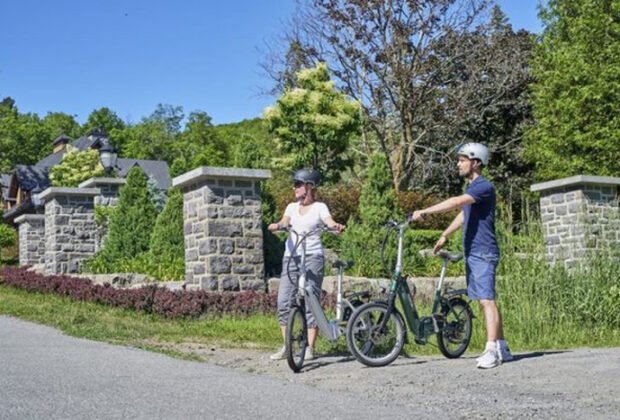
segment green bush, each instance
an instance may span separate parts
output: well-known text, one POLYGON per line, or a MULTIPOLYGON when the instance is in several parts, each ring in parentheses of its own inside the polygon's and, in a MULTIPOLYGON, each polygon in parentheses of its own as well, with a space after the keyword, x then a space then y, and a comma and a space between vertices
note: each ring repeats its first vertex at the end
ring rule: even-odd
POLYGON ((2 256, 2 252, 4 248, 8 248, 14 246, 16 243, 16 237, 17 239, 16 230, 5 224, 0 223, 0 264, 3 260, 2 256))

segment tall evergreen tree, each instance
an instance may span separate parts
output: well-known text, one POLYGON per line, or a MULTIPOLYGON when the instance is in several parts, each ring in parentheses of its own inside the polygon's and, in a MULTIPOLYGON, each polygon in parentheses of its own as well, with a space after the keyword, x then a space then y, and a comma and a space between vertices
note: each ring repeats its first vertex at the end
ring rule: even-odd
POLYGON ((99 256, 108 267, 120 260, 132 258, 149 250, 154 223, 157 213, 149 193, 147 185, 147 176, 140 167, 136 166, 130 170, 126 179, 126 183, 120 190, 119 203, 110 217, 109 232, 99 256))
POLYGON ((361 220, 363 224, 371 227, 378 227, 388 220, 398 216, 398 202, 387 160, 384 154, 376 153, 371 158, 366 180, 363 185, 360 198, 359 212, 361 220))
POLYGON ((616 175, 620 172, 620 114, 617 109, 620 101, 620 2, 616 0, 549 0, 547 6, 541 10, 540 16, 546 26, 540 43, 535 50, 531 65, 535 82, 532 87, 532 105, 536 123, 527 136, 527 157, 536 164, 536 178, 545 180, 579 174, 616 175))
POLYGON ((175 258, 184 258, 184 252, 183 213, 183 197, 181 191, 177 189, 172 189, 168 191, 168 199, 156 220, 151 241, 150 252, 154 258, 166 261, 175 258))

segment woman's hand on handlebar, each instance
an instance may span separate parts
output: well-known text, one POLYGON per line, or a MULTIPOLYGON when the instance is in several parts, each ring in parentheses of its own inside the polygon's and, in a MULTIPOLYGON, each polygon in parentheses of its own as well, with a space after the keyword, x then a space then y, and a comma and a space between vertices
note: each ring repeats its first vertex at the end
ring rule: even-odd
POLYGON ((334 224, 328 227, 329 230, 339 234, 343 232, 341 231, 344 231, 345 227, 344 225, 337 223, 334 224))
POLYGON ((279 223, 273 223, 269 225, 268 225, 267 229, 272 232, 279 232, 288 231, 288 227, 280 225, 279 223))

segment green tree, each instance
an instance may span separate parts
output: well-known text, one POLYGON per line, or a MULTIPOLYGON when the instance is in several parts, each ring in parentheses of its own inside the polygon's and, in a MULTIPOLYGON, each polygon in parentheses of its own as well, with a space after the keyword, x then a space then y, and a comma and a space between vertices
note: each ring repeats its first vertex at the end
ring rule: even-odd
POLYGON ((16 241, 16 231, 12 228, 6 224, 0 223, 0 262, 2 259, 2 249, 15 245, 16 241))
POLYGON ((394 185, 392 179, 387 160, 384 154, 375 153, 371 158, 370 164, 364 184, 363 184, 360 198, 359 213, 361 221, 364 225, 376 228, 382 225, 388 220, 398 218, 399 214, 398 199, 394 189, 394 185))
POLYGON ((337 181, 342 170, 352 164, 346 153, 350 138, 360 133, 360 111, 358 103, 347 99, 346 95, 336 90, 325 63, 320 63, 314 68, 297 72, 297 82, 299 87, 288 89, 279 97, 275 105, 266 109, 264 115, 270 131, 277 136, 282 152, 291 154, 283 163, 291 169, 295 167, 312 167, 322 172, 327 181, 337 181))
MULTIPOLYGON (((49 112, 41 121, 41 123, 48 139, 52 141, 62 134, 64 134, 74 139, 80 136, 81 129, 79 124, 73 115, 69 115, 61 112, 49 112)), ((51 152, 50 148, 49 152, 51 152)))
POLYGON ((130 127, 122 131, 122 137, 121 156, 139 159, 164 160, 171 162, 175 159, 175 149, 174 144, 176 139, 176 135, 167 131, 164 121, 151 121, 146 118, 140 123, 130 127))
POLYGON ((190 113, 190 114, 184 131, 178 135, 174 145, 174 155, 177 156, 173 163, 171 170, 172 175, 176 176, 182 173, 200 166, 228 166, 229 145, 219 137, 211 122, 211 118, 207 113, 200 111, 190 113))
POLYGON ((218 125, 214 127, 219 140, 229 145, 229 159, 226 163, 234 167, 257 168, 267 168, 271 166, 271 162, 274 156, 277 146, 275 137, 269 133, 266 123, 261 118, 253 118, 234 123, 218 125))
POLYGON ((153 231, 150 247, 150 252, 154 259, 164 263, 176 258, 184 258, 183 208, 183 197, 180 190, 173 188, 168 191, 168 198, 161 212, 157 217, 153 231))
POLYGON ((104 176, 105 172, 100 160, 99 152, 93 149, 84 151, 80 151, 76 148, 68 145, 66 151, 60 164, 53 166, 50 170, 49 178, 53 186, 77 187, 82 182, 90 178, 104 176))
POLYGON ((156 218, 157 213, 150 196, 147 185, 147 176, 140 167, 134 166, 129 172, 126 178, 126 183, 120 190, 118 205, 110 216, 108 235, 100 252, 96 257, 100 263, 112 269, 121 261, 130 259, 147 252, 149 248, 153 229, 153 222, 156 218))
POLYGON ((0 102, 0 172, 8 172, 15 164, 32 164, 51 152, 51 146, 52 140, 45 132, 41 124, 41 119, 34 113, 20 114, 14 100, 8 96, 0 102))
POLYGON ((618 110, 620 99, 620 3, 616 0, 549 0, 546 7, 541 9, 540 16, 545 26, 541 41, 535 49, 531 65, 534 82, 531 89, 533 112, 536 122, 527 135, 527 158, 536 165, 536 179, 545 180, 579 174, 616 175, 620 172, 620 114, 618 110))

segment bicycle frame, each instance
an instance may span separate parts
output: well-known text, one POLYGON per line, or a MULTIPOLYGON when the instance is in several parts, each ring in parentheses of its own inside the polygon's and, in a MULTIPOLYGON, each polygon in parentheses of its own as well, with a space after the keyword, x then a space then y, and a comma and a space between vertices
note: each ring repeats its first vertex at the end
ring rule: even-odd
MULTIPOLYGON (((447 265, 447 259, 443 260, 440 278, 434 293, 434 298, 432 307, 431 316, 425 317, 420 317, 418 313, 411 295, 411 290, 404 277, 402 277, 402 259, 404 231, 412 219, 408 218, 400 224, 395 223, 391 226, 398 229, 398 239, 397 258, 396 265, 392 280, 389 287, 388 303, 388 313, 391 313, 395 308, 396 300, 397 296, 402 306, 405 320, 410 331, 414 334, 416 341, 420 344, 425 343, 427 338, 431 335, 440 331, 435 316, 441 307, 442 297, 442 291, 447 265)), ((379 330, 383 330, 387 321, 387 317, 382 322, 379 330)))
MULTIPOLYGON (((300 304, 307 302, 308 307, 314 316, 317 323, 318 328, 325 338, 334 343, 344 332, 340 324, 343 318, 343 305, 349 306, 353 311, 355 308, 348 300, 342 296, 342 269, 339 269, 338 283, 337 288, 336 315, 335 319, 328 319, 323 310, 320 301, 313 293, 312 286, 306 283, 307 274, 306 265, 306 237, 310 234, 307 233, 302 236, 301 243, 300 272, 298 280, 298 299, 300 304)), ((297 232, 290 230, 292 232, 299 237, 297 232)))

